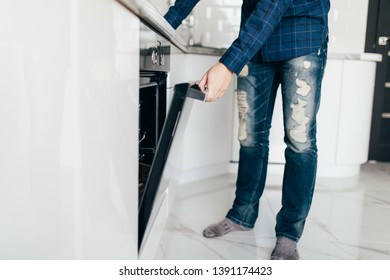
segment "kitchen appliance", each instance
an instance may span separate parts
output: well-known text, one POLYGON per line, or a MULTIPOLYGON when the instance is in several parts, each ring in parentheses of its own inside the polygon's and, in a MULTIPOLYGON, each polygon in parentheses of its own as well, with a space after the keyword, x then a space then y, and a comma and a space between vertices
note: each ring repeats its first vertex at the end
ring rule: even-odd
POLYGON ((141 24, 140 41, 140 78, 139 101, 139 162, 148 165, 152 163, 155 151, 165 118, 166 112, 167 76, 169 69, 170 43, 144 24, 141 24))
MULTIPOLYGON (((145 189, 141 198, 139 206, 139 222, 138 227, 139 234, 138 239, 140 248, 145 232, 147 228, 157 195, 163 191, 161 188, 160 183, 164 175, 164 169, 167 162, 169 153, 172 145, 177 142, 173 141, 177 131, 180 131, 177 137, 181 137, 191 109, 193 100, 196 99, 204 101, 206 95, 202 93, 197 86, 191 86, 187 83, 175 85, 174 92, 171 103, 170 108, 163 127, 147 181, 146 182, 145 189)), ((168 187, 166 181, 163 187, 168 187)), ((179 147, 173 147, 177 149, 179 147)), ((169 180, 170 178, 165 179, 169 180)))
POLYGON ((139 198, 141 198, 156 150, 157 145, 165 119, 166 113, 167 77, 169 70, 170 42, 141 22, 140 31, 140 66, 139 79, 140 83, 139 92, 139 178, 138 186, 139 190, 139 198))
POLYGON ((138 228, 138 248, 140 249, 147 232, 151 229, 151 222, 159 207, 165 191, 169 184, 170 177, 166 173, 163 186, 161 184, 171 147, 175 143, 174 138, 178 130, 183 131, 194 99, 204 100, 205 96, 196 85, 186 83, 175 85, 168 113, 166 115, 167 85, 167 77, 170 65, 170 43, 144 24, 141 24, 140 39, 141 37, 140 62, 139 117, 139 201, 138 228))

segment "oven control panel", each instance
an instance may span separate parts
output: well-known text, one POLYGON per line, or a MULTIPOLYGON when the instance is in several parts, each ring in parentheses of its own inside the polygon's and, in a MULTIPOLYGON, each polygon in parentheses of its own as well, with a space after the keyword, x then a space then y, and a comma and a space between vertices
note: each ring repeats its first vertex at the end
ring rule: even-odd
POLYGON ((152 52, 151 59, 152 65, 160 66, 164 66, 165 64, 165 57, 163 53, 162 54, 161 42, 159 41, 157 41, 157 43, 152 52))
POLYGON ((166 39, 153 30, 143 23, 141 23, 140 30, 140 71, 160 71, 169 72, 170 64, 170 59, 171 43, 166 39))

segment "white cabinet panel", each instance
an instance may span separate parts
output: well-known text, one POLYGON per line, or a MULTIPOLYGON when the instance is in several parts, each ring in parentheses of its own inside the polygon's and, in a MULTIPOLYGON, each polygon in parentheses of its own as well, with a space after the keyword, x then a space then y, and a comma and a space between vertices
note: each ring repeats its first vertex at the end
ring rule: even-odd
MULTIPOLYGON (((231 158, 231 145, 232 139, 231 135, 233 118, 232 114, 234 82, 232 82, 224 97, 216 102, 209 103, 199 102, 194 102, 192 110, 187 124, 187 128, 183 138, 183 148, 181 154, 176 157, 173 161, 174 167, 180 170, 180 182, 195 180, 202 178, 228 173, 229 167, 229 162, 231 158)), ((200 55, 188 55, 174 54, 171 58, 171 62, 170 85, 172 86, 177 83, 200 80, 205 72, 218 61, 219 57, 200 55)))
POLYGON ((138 52, 139 20, 115 1, 109 0, 85 0, 57 1, 42 0, 17 2, 1 1, 0 6, 0 125, 1 129, 0 142, 0 259, 137 259, 137 253, 138 159, 138 52))
POLYGON ((338 137, 340 113, 340 98, 342 89, 343 75, 343 61, 339 60, 328 60, 323 79, 322 88, 320 108, 317 117, 317 134, 318 156, 319 164, 335 164, 336 162, 337 145, 338 137))
POLYGON ((376 70, 376 63, 368 61, 344 61, 344 71, 342 89, 340 117, 338 140, 339 146, 337 154, 337 163, 345 165, 352 164, 360 164, 365 163, 368 159, 369 142, 370 136, 372 108, 375 76, 376 70))

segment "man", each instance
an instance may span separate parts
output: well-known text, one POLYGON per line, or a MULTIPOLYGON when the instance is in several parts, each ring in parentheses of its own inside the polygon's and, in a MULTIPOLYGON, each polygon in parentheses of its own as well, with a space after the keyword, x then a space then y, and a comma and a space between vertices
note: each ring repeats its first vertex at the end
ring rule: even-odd
MULTIPOLYGON (((207 94, 206 101, 214 101, 223 96, 231 80, 233 73, 238 75, 237 95, 239 110, 239 124, 240 156, 236 188, 236 197, 224 220, 205 229, 203 235, 209 238, 221 236, 231 231, 245 231, 253 228, 258 215, 259 201, 264 189, 267 170, 269 145, 268 139, 277 88, 281 85, 283 105, 285 140, 286 145, 285 156, 286 163, 284 173, 282 193, 282 207, 277 215, 275 228, 277 240, 270 259, 299 259, 297 244, 302 234, 313 196, 316 175, 317 159, 316 132, 316 115, 319 108, 322 79, 327 58, 328 14, 330 7, 330 0, 243 0, 241 22, 239 35, 218 62, 206 72, 199 83, 200 89, 207 94)), ((170 8, 165 17, 174 28, 178 27, 182 21, 200 0, 177 0, 174 6, 170 8)))

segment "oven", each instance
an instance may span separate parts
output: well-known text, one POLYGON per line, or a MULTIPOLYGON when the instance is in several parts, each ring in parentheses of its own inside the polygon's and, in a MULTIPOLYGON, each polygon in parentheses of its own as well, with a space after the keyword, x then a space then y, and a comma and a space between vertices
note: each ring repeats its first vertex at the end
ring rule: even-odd
POLYGON ((139 180, 138 184, 139 192, 139 199, 141 199, 156 151, 157 146, 165 119, 166 115, 167 83, 167 76, 169 71, 170 55, 170 44, 166 39, 159 35, 146 25, 141 22, 140 33, 140 63, 139 80, 140 84, 139 89, 139 128, 138 132, 139 142, 139 180))
POLYGON ((138 184, 139 192, 138 237, 138 246, 140 250, 145 236, 152 226, 150 224, 160 205, 164 191, 170 184, 170 177, 164 170, 169 160, 170 149, 178 152, 177 146, 182 137, 186 122, 191 110, 193 99, 204 100, 205 96, 196 85, 186 83, 175 85, 169 106, 167 106, 167 80, 170 64, 170 43, 147 26, 143 24, 141 26, 140 73, 139 104, 139 180, 138 184))

